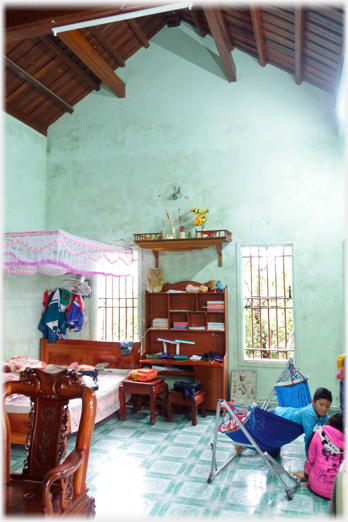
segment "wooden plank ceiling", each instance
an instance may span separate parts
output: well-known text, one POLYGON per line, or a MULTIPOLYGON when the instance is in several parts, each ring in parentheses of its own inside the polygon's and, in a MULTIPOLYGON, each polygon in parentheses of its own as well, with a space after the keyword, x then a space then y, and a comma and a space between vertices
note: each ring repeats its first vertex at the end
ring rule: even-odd
POLYGON ((124 2, 114 7, 79 9, 5 8, 5 35, 4 39, 5 57, 5 96, 4 111, 45 135, 49 126, 66 112, 72 113, 74 105, 94 90, 99 90, 101 81, 119 98, 126 97, 126 86, 117 73, 118 67, 127 67, 127 60, 142 47, 149 48, 151 39, 165 26, 176 27, 183 23, 191 25, 202 38, 213 36, 228 82, 238 81, 238 73, 233 58, 233 50, 237 49, 258 59, 260 66, 272 65, 293 76, 297 85, 306 81, 336 97, 342 69, 344 49, 344 9, 342 4, 303 7, 298 4, 283 6, 246 4, 240 7, 225 5, 220 6, 194 3, 192 8, 142 16, 126 20, 98 25, 98 18, 150 8, 148 4, 141 6, 124 2), (60 32, 55 37, 51 28, 94 19, 96 24, 91 27, 60 32))

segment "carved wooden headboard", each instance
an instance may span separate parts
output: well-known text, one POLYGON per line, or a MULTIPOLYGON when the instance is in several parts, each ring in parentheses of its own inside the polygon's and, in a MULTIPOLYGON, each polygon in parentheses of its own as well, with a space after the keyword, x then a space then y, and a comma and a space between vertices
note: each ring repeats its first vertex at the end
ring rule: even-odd
POLYGON ((83 364, 95 365, 102 362, 109 362, 108 368, 130 369, 139 367, 139 352, 140 342, 135 342, 130 355, 122 355, 119 342, 90 341, 84 340, 59 339, 54 343, 49 343, 48 339, 42 338, 40 341, 40 360, 44 361, 48 364, 68 365, 73 362, 77 362, 83 364))

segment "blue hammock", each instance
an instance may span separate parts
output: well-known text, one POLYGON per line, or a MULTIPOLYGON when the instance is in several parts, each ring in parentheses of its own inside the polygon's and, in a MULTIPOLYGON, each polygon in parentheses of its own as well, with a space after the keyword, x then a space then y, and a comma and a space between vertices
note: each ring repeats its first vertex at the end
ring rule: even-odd
POLYGON ((274 394, 277 394, 278 403, 280 407, 292 407, 299 408, 307 406, 311 401, 311 397, 307 380, 295 367, 293 359, 289 358, 283 371, 274 387, 270 396, 263 404, 261 408, 257 407, 255 403, 248 407, 240 407, 227 402, 223 399, 218 399, 217 403, 216 418, 212 448, 212 456, 211 471, 207 480, 208 484, 239 455, 235 452, 219 469, 217 463, 217 454, 218 432, 220 431, 227 435, 235 444, 257 451, 284 486, 288 500, 292 500, 294 493, 300 486, 300 482, 282 467, 275 459, 283 445, 288 444, 304 433, 303 427, 299 424, 269 412, 267 408, 274 394), (288 479, 295 484, 292 489, 283 479, 279 473, 287 475, 288 479), (221 411, 226 411, 227 415, 223 414, 223 420, 220 419, 221 411))
POLYGON ((275 389, 278 401, 279 407, 288 407, 301 408, 306 406, 311 403, 311 396, 307 378, 300 373, 291 361, 289 361, 283 373, 275 385, 275 389))
MULTIPOLYGON (((261 450, 263 452, 270 452, 279 448, 282 446, 291 442, 304 433, 302 425, 268 412, 257 407, 255 407, 247 421, 245 422, 244 426, 261 450)), ((250 441, 246 436, 241 429, 232 432, 226 433, 229 438, 240 445, 250 445, 250 441)))

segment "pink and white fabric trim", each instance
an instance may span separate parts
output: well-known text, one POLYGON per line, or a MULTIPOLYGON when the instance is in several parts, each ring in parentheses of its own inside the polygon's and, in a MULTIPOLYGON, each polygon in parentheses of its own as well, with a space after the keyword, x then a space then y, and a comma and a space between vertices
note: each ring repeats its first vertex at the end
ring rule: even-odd
POLYGON ((61 230, 55 231, 41 231, 4 234, 3 255, 3 263, 4 269, 7 273, 15 275, 25 274, 32 275, 38 272, 47 275, 54 276, 72 273, 89 275, 94 274, 117 276, 129 276, 132 272, 133 248, 113 245, 80 237, 61 230))

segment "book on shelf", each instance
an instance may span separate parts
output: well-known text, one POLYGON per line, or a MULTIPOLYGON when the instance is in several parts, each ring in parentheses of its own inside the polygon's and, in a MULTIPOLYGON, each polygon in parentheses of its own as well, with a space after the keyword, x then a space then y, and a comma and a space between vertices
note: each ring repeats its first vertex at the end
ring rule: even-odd
POLYGON ((206 329, 205 326, 191 326, 190 325, 189 330, 204 330, 206 329))
POLYGON ((207 325, 207 329, 210 330, 217 330, 224 331, 225 329, 225 325, 224 323, 216 322, 208 322, 207 325))
POLYGON ((158 329, 168 329, 168 318, 154 318, 151 323, 151 328, 158 329))

